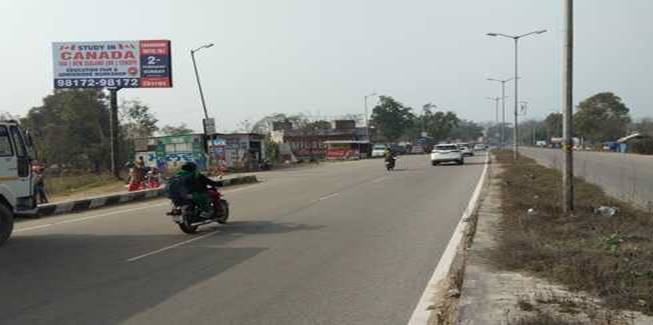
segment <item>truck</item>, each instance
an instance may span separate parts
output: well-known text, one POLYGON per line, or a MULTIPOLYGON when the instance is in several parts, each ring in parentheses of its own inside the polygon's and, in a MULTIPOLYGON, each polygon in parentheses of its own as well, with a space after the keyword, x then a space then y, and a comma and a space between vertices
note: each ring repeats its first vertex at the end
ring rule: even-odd
POLYGON ((31 136, 21 128, 18 122, 11 120, 7 121, 0 121, 0 246, 10 237, 13 229, 15 215, 35 215, 37 211, 32 175, 32 163, 35 153, 31 136))

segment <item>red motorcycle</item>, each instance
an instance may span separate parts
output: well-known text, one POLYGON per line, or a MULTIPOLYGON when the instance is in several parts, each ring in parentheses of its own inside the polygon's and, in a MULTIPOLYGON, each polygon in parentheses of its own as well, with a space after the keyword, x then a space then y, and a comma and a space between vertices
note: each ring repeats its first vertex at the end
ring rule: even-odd
POLYGON ((199 226, 215 222, 222 224, 226 223, 229 217, 229 205, 220 192, 215 188, 210 188, 208 192, 210 200, 210 204, 212 213, 208 218, 202 215, 202 211, 193 201, 190 195, 182 200, 172 201, 172 210, 168 213, 183 232, 190 234, 196 233, 197 229, 199 226))

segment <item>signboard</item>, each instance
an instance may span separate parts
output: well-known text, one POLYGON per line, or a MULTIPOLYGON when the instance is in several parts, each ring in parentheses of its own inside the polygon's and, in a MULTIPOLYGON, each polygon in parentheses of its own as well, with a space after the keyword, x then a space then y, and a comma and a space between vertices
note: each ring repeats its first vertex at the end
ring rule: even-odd
POLYGON ((103 88, 107 87, 124 88, 163 88, 172 87, 171 54, 170 40, 133 40, 129 41, 68 42, 57 42, 52 44, 53 58, 54 88, 103 88))
POLYGON ((212 134, 216 133, 215 123, 215 119, 214 118, 210 118, 208 119, 203 119, 204 126, 206 134, 212 134))

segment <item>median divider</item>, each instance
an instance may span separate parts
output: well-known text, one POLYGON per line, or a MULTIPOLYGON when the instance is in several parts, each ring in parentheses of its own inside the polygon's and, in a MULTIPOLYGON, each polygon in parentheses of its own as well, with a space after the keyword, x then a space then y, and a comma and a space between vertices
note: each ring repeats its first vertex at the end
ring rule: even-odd
MULTIPOLYGON (((166 192, 165 187, 160 188, 131 192, 125 192, 76 200, 40 205, 38 206, 37 217, 49 216, 59 214, 80 212, 109 206, 147 200, 165 196, 166 192)), ((221 182, 223 187, 254 183, 258 182, 256 175, 250 175, 248 176, 242 176, 223 179, 221 182)))

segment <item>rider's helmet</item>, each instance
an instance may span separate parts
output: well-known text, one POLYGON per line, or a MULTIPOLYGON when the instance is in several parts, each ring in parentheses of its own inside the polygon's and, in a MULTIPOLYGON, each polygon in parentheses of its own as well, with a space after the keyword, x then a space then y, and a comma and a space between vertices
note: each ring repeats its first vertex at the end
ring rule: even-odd
POLYGON ((195 172, 197 169, 197 165, 193 162, 185 162, 181 167, 182 170, 189 172, 195 172))

